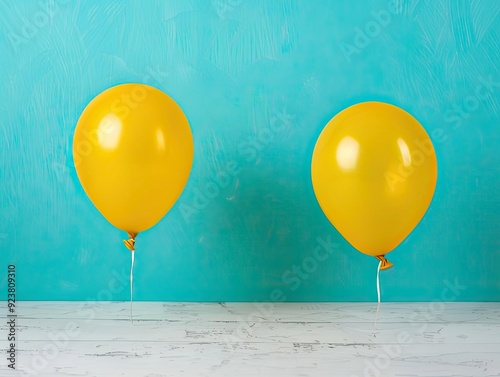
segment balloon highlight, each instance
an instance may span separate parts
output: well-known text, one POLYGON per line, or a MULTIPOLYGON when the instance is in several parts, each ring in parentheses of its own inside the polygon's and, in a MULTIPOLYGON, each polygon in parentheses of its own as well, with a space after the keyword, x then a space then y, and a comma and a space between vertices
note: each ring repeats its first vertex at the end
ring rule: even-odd
POLYGON ((133 251, 136 235, 154 226, 169 211, 181 194, 188 179, 192 167, 194 152, 193 139, 188 121, 178 104, 164 92, 145 84, 123 84, 109 88, 94 98, 83 111, 76 126, 73 142, 73 158, 78 177, 87 195, 98 210, 111 224, 129 234, 129 240, 125 241, 126 246, 133 251))
POLYGON ((332 224, 354 248, 363 253, 377 258, 382 262, 381 269, 386 269, 393 266, 384 256, 392 251, 407 237, 420 221, 430 205, 434 192, 437 179, 437 162, 434 148, 428 134, 415 118, 405 111, 395 106, 380 102, 364 102, 352 106, 340 112, 328 123, 320 135, 314 149, 311 167, 312 184, 319 204, 326 216, 332 224))

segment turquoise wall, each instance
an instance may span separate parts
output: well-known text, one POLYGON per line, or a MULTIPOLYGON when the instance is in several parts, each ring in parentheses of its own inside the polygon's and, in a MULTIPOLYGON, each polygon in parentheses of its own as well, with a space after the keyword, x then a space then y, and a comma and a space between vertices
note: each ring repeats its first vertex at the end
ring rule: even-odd
POLYGON ((400 106, 418 119, 432 137, 438 156, 439 174, 435 197, 426 215, 411 235, 389 257, 396 267, 381 274, 383 301, 500 300, 500 161, 497 154, 500 149, 500 1, 494 0, 385 1, 256 0, 84 1, 36 1, 3 1, 0 6, 0 290, 3 301, 6 297, 7 265, 17 265, 17 300, 128 300, 130 252, 121 244, 125 235, 108 224, 87 198, 74 172, 71 150, 72 135, 80 113, 92 98, 112 85, 129 82, 147 83, 165 91, 179 103, 190 121, 195 139, 195 160, 190 180, 177 204, 158 225, 138 236, 134 287, 137 300, 236 301, 270 300, 311 301, 376 301, 375 276, 377 261, 354 250, 328 222, 315 199, 310 178, 310 163, 314 145, 325 124, 343 108, 362 101, 377 100, 400 106))

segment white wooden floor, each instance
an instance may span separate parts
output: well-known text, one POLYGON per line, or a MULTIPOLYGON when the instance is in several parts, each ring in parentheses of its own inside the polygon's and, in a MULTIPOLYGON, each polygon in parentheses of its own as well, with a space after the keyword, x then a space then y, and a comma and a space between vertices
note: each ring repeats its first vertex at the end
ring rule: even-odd
POLYGON ((330 303, 134 303, 134 323, 130 322, 130 303, 19 302, 16 309, 16 372, 7 367, 7 309, 4 301, 0 306, 1 329, 0 334, 0 376, 112 376, 155 377, 170 376, 260 376, 346 376, 433 376, 500 376, 500 303, 382 303, 378 323, 375 327, 376 304, 330 303))

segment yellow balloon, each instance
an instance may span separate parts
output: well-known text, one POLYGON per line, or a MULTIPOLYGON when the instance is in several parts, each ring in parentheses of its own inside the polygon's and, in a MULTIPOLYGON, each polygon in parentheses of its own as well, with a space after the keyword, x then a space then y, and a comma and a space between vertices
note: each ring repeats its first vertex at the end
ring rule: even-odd
POLYGON ((415 118, 405 111, 395 106, 379 102, 363 102, 350 107, 337 114, 327 125, 322 132, 315 146, 312 159, 311 172, 314 191, 321 208, 331 223, 355 249, 365 254, 377 257, 382 263, 382 270, 393 265, 383 257, 406 238, 423 217, 432 199, 437 179, 437 162, 434 148, 428 134, 415 118))
POLYGON ((129 248, 133 248, 133 240, 136 234, 152 227, 170 210, 182 192, 190 174, 194 153, 193 138, 189 124, 182 110, 173 99, 158 89, 142 84, 123 84, 107 89, 92 100, 84 110, 77 123, 73 143, 73 154, 75 167, 80 181, 86 193, 94 205, 112 225, 129 233, 131 237, 129 248))

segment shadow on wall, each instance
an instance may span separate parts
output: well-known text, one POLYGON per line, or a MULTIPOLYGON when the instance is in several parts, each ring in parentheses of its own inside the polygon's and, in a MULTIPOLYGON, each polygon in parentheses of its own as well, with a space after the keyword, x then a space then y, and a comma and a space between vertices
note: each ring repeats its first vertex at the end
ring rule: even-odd
POLYGON ((305 184, 299 181, 289 179, 288 173, 279 172, 271 163, 260 163, 247 168, 240 175, 240 185, 230 196, 222 195, 205 211, 204 226, 206 232, 203 237, 203 249, 210 250, 211 263, 216 263, 219 271, 225 273, 218 282, 238 288, 239 292, 231 292, 230 296, 236 300, 242 297, 266 301, 313 300, 317 292, 304 289, 310 284, 318 284, 320 281, 329 286, 331 297, 335 297, 335 283, 342 272, 342 264, 338 261, 345 258, 339 247, 343 238, 330 226, 326 224, 324 232, 316 234, 311 231, 311 218, 317 218, 319 222, 324 220, 320 210, 310 204, 312 199, 305 184))

